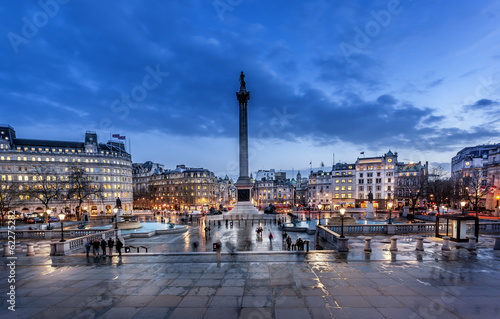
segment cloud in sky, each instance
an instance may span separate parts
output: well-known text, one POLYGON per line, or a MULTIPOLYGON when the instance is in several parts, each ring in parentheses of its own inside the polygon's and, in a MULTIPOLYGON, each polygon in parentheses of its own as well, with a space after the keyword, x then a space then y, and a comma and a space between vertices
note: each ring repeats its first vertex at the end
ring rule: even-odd
MULTIPOLYGON (((487 1, 483 4, 461 3, 456 4, 401 2, 401 12, 392 15, 389 24, 374 18, 389 7, 387 1, 353 1, 339 4, 321 0, 300 3, 253 1, 233 2, 222 15, 211 1, 182 2, 151 1, 146 4, 131 1, 83 2, 71 1, 49 12, 35 2, 15 2, 3 4, 0 48, 4 53, 0 65, 0 103, 2 107, 2 122, 12 125, 21 137, 81 140, 84 130, 97 130, 100 140, 106 140, 110 133, 121 133, 133 138, 132 153, 134 161, 152 160, 163 163, 188 163, 186 154, 211 153, 233 158, 238 151, 232 148, 237 141, 238 111, 235 93, 239 88, 238 74, 244 70, 251 97, 249 103, 249 130, 251 139, 263 148, 256 151, 257 168, 305 168, 312 157, 327 162, 332 152, 345 161, 354 161, 360 148, 382 154, 390 148, 416 155, 425 153, 429 161, 447 162, 460 148, 497 138, 499 129, 487 118, 479 118, 482 109, 498 109, 499 93, 498 81, 492 81, 487 90, 477 90, 477 77, 496 78, 500 73, 496 51, 489 48, 500 40, 490 29, 497 26, 493 13, 500 12, 494 1, 487 1), (378 22, 380 31, 369 38, 369 44, 346 60, 338 45, 342 42, 354 43, 355 28, 364 31, 378 22), (448 108, 464 100, 464 96, 473 96, 475 103, 462 103, 464 112, 474 112, 460 119, 448 114, 448 108), (296 156, 299 149, 307 149, 309 154, 296 156), (439 18, 442 11, 447 11, 447 20, 439 18), (273 148, 281 151, 273 154, 273 148)), ((202 155, 193 163, 220 172, 225 171, 227 164, 202 155)), ((50 0, 41 3, 60 3, 50 0)))

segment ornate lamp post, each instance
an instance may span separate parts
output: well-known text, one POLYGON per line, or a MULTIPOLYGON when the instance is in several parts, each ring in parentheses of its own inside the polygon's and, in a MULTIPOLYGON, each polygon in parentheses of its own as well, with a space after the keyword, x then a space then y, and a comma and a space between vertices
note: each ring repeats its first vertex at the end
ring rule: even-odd
POLYGON ((44 213, 45 212, 40 212, 39 215, 42 220, 42 226, 44 222, 45 224, 44 213))
POLYGON ((320 203, 318 206, 318 225, 321 225, 321 220, 320 222, 321 216, 321 211, 323 207, 322 203, 321 205, 320 203))
POLYGON ((394 203, 390 202, 388 203, 389 209, 389 219, 388 224, 392 224, 392 209, 391 211, 393 204, 394 203))
POLYGON ((59 219, 61 223, 61 238, 60 242, 65 242, 63 228, 63 222, 66 215, 62 212, 58 214, 59 219))
POLYGON ((119 210, 119 209, 115 207, 113 210, 115 214, 115 238, 117 242, 118 239, 118 229, 117 218, 117 214, 119 210))
POLYGON ((340 210, 341 220, 341 233, 340 238, 344 238, 344 220, 345 210, 346 212, 345 208, 341 208, 340 210))
POLYGON ((117 222, 117 214, 119 209, 118 208, 114 208, 113 210, 115 214, 115 230, 118 229, 117 222))

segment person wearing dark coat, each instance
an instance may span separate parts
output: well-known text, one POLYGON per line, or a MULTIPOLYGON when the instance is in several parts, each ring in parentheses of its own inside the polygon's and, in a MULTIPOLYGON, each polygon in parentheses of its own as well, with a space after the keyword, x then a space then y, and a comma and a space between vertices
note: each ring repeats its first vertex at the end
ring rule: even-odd
POLYGON ((116 246, 116 250, 118 253, 120 257, 121 255, 121 250, 123 246, 123 243, 119 240, 121 239, 117 239, 116 246))
POLYGON ((100 243, 104 258, 106 255, 106 250, 107 244, 104 238, 102 238, 100 243))
POLYGON ((113 238, 110 237, 107 243, 109 252, 109 256, 112 256, 112 250, 114 246, 115 243, 114 242, 113 238))
POLYGON ((99 251, 100 243, 96 238, 92 243, 94 257, 99 257, 99 251))

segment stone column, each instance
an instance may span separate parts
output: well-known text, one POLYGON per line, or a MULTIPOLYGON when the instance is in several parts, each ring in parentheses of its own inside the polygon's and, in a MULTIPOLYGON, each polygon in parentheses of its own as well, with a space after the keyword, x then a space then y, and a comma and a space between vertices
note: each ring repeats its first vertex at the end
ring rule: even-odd
POLYGON ((242 71, 240 78, 240 91, 235 93, 237 97, 239 104, 239 176, 237 184, 249 184, 250 182, 248 164, 248 127, 247 108, 247 104, 250 97, 250 92, 246 92, 246 85, 244 81, 241 77, 245 78, 242 71))
POLYGON ((416 250, 419 251, 424 251, 423 240, 425 239, 421 236, 417 236, 419 237, 416 237, 417 242, 416 246, 416 250))
POLYGON ((451 237, 446 236, 441 238, 443 239, 443 241, 442 250, 446 251, 450 251, 451 249, 449 244, 450 238, 451 237))
POLYGON ((12 256, 11 251, 9 245, 5 244, 2 246, 4 247, 4 251, 3 256, 6 257, 12 256))
POLYGON ((35 256, 34 249, 34 243, 28 243, 27 246, 27 252, 26 256, 35 256))
POLYGON ((468 237, 469 241, 468 249, 471 250, 476 250, 477 246, 476 248, 476 237, 474 236, 470 236, 468 237))
POLYGON ((500 250, 500 236, 496 236, 495 239, 494 250, 500 250))
POLYGON ((397 244, 397 242, 398 238, 396 237, 391 237, 391 242, 390 251, 398 251, 397 244))
POLYGON ((371 242, 372 238, 370 237, 365 237, 365 246, 364 251, 367 252, 371 252, 372 250, 371 246, 371 242))

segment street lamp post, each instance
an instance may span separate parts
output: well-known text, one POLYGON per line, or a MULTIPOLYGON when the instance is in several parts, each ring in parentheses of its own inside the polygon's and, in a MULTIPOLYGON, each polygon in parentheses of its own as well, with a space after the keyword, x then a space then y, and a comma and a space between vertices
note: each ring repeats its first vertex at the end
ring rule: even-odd
POLYGON ((113 210, 115 214, 115 238, 117 242, 118 239, 118 229, 117 218, 117 214, 119 210, 119 209, 115 207, 113 210))
POLYGON ((321 214, 321 210, 323 207, 324 206, 320 204, 319 206, 318 204, 318 225, 321 225, 321 220, 320 222, 321 214))
POLYGON ((500 195, 497 195, 496 198, 497 202, 496 203, 496 207, 500 207, 499 206, 500 195))
POLYGON ((345 210, 346 212, 345 208, 341 208, 340 210, 341 220, 341 233, 340 238, 344 238, 344 220, 345 210))
POLYGON ((467 202, 463 201, 459 204, 461 204, 462 211, 462 215, 464 215, 465 214, 464 209, 464 208, 466 204, 466 203, 467 202))
POLYGON ((389 209, 389 219, 388 224, 392 224, 392 209, 393 203, 391 202, 388 203, 389 209))
POLYGON ((61 223, 61 238, 60 242, 65 242, 63 228, 63 221, 66 215, 65 214, 61 212, 62 213, 58 214, 59 219, 61 223))
POLYGON ((51 228, 51 224, 49 223, 51 223, 50 219, 51 215, 50 217, 52 211, 49 209, 47 211, 48 225, 48 229, 50 230, 51 228))

